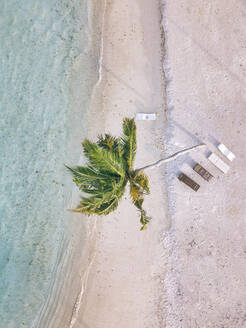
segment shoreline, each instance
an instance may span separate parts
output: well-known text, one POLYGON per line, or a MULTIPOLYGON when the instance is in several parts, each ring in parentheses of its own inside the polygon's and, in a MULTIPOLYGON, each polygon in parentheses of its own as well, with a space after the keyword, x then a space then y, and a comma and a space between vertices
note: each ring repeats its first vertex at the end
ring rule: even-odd
MULTIPOLYGON (((145 328, 183 325, 188 327, 206 322, 212 328, 218 323, 238 326, 244 323, 244 313, 241 304, 244 298, 243 262, 245 258, 245 249, 238 247, 238 242, 243 243, 245 239, 243 218, 244 214, 244 163, 243 144, 245 139, 243 106, 242 87, 244 62, 236 54, 243 50, 239 46, 244 39, 243 28, 243 16, 240 10, 227 3, 222 6, 218 0, 208 5, 201 1, 193 8, 187 0, 162 2, 158 0, 137 0, 133 3, 128 0, 94 0, 88 11, 88 47, 75 61, 71 97, 76 115, 70 124, 75 128, 71 134, 72 162, 83 165, 80 142, 85 136, 94 141, 98 134, 107 132, 120 136, 122 120, 125 116, 133 117, 136 112, 157 112, 157 120, 153 122, 137 122, 137 144, 136 167, 142 167, 189 146, 201 138, 216 153, 216 148, 210 137, 211 131, 218 131, 216 136, 238 155, 228 175, 222 177, 206 161, 206 154, 199 153, 188 155, 164 166, 146 172, 150 179, 151 194, 145 199, 144 207, 152 218, 147 230, 140 232, 139 218, 127 192, 116 211, 108 216, 87 218, 77 214, 70 214, 65 224, 72 238, 64 241, 53 290, 45 305, 39 327, 52 328, 105 328, 145 328), (175 178, 180 169, 199 179, 192 170, 194 160, 208 166, 215 178, 197 193, 191 193, 175 178), (218 45, 222 39, 227 49, 233 50, 228 55, 218 45), (81 124, 81 108, 89 108, 83 115, 83 128, 81 124), (81 92, 82 79, 87 79, 86 88, 81 92), (236 261, 242 261, 242 270, 236 261), (83 74, 88 67, 88 77, 83 74), (227 302, 230 297, 230 310, 227 302)), ((75 207, 79 201, 79 191, 74 185, 66 200, 67 208, 75 207)))
MULTIPOLYGON (((72 323, 72 328, 91 327, 102 327, 102 321, 106 327, 144 327, 147 321, 150 324, 164 322, 163 304, 165 303, 165 295, 163 282, 167 255, 162 244, 162 235, 168 224, 167 202, 164 168, 160 174, 157 168, 156 172, 146 172, 150 177, 152 193, 145 201, 145 208, 152 214, 153 218, 146 232, 139 232, 140 223, 138 215, 132 205, 128 196, 124 197, 117 211, 104 218, 89 218, 96 223, 95 236, 95 252, 80 306, 76 311, 76 319, 72 323), (129 301, 134 302, 138 303, 129 308, 129 301), (123 321, 119 322, 119 313, 123 314, 123 321), (124 293, 121 305, 116 306, 124 293), (128 271, 132 272, 133 277, 127 277, 128 271), (127 258, 122 262, 118 259, 122 256, 127 258), (135 294, 139 294, 138 300, 134 299, 135 294), (120 281, 124 280, 124 287, 120 281), (163 185, 159 183, 161 178, 163 185)), ((88 116, 90 124, 87 137, 93 139, 100 133, 108 132, 120 136, 122 120, 125 116, 133 117, 136 111, 155 111, 158 116, 156 123, 137 122, 137 131, 138 151, 136 159, 136 166, 157 160, 164 155, 165 99, 165 87, 164 74, 162 70, 163 60, 163 39, 161 22, 162 18, 160 1, 156 1, 150 6, 148 1, 133 4, 126 0, 113 3, 103 1, 100 3, 107 3, 105 24, 101 42, 103 46, 101 62, 101 78, 95 86, 88 116), (146 20, 154 27, 146 26, 146 20)))
MULTIPOLYGON (((41 311, 41 315, 35 321, 35 327, 56 328, 64 327, 69 328, 74 327, 77 317, 90 269, 91 263, 93 262, 94 250, 96 246, 95 233, 97 221, 71 212, 66 214, 66 229, 70 237, 65 240, 58 263, 55 280, 52 286, 47 299, 41 311)), ((88 37, 86 49, 74 61, 71 76, 71 94, 70 101, 74 116, 71 115, 71 125, 73 128, 69 137, 70 147, 72 150, 68 159, 70 165, 74 165, 83 164, 81 141, 86 137, 93 135, 94 131, 93 124, 88 125, 93 114, 91 110, 91 104, 93 101, 95 91, 100 85, 100 70, 96 68, 100 66, 101 57, 101 41, 100 34, 102 17, 101 12, 101 7, 96 1, 88 2, 88 37)), ((66 195, 64 212, 70 208, 75 208, 78 204, 80 200, 80 196, 79 191, 69 176, 71 188, 70 193, 66 195)))
MULTIPOLYGON (((224 206, 223 210, 215 204, 213 208, 214 223, 209 227, 205 224, 207 209, 213 202, 214 190, 218 190, 215 197, 223 203, 223 197, 230 193, 230 184, 223 184, 226 191, 222 192, 219 186, 219 177, 209 187, 209 195, 202 191, 198 195, 186 193, 175 177, 180 168, 191 171, 185 160, 194 158, 203 164, 202 154, 197 153, 183 158, 148 173, 151 184, 151 194, 146 198, 144 207, 153 218, 146 231, 139 232, 139 218, 127 194, 115 213, 106 217, 89 219, 94 239, 90 239, 91 260, 87 267, 75 314, 69 328, 89 327, 94 328, 112 328, 119 327, 144 328, 183 324, 189 328, 190 324, 189 312, 193 315, 195 324, 206 322, 212 326, 219 321, 224 322, 224 316, 228 313, 226 301, 223 301, 223 289, 212 292, 207 285, 208 280, 211 286, 218 284, 217 271, 223 261, 223 274, 230 277, 236 272, 239 280, 242 276, 234 259, 234 252, 241 258, 245 255, 237 248, 237 242, 225 240, 228 228, 233 232, 236 213, 239 222, 235 237, 244 239, 240 233, 240 223, 243 228, 243 206, 239 207, 237 199, 232 197, 224 206), (201 257, 206 265, 203 269, 209 275, 206 280, 199 268, 201 257), (223 256, 224 250, 230 255, 227 261, 223 256), (200 314, 200 304, 208 311, 200 314), (223 225, 221 220, 222 216, 230 222, 223 225), (216 310, 218 297, 223 304, 216 310), (212 258, 215 264, 213 272, 210 272, 212 258), (190 287, 195 282, 197 293, 190 287), (209 316, 211 305, 214 309, 209 316), (200 202, 202 196, 205 204, 200 202), (191 205, 184 210, 186 204, 191 205), (210 303, 205 300, 211 298, 210 303), (211 249, 217 250, 214 254, 211 249)), ((107 5, 101 43, 102 49, 98 81, 95 86, 88 115, 90 124, 86 135, 93 140, 99 133, 109 132, 120 136, 121 124, 124 116, 134 117, 135 112, 157 112, 157 122, 137 122, 137 134, 138 150, 136 160, 136 167, 153 162, 164 156, 192 145, 200 138, 205 140, 211 149, 216 149, 208 137, 210 130, 204 126, 200 126, 199 118, 209 113, 209 126, 219 127, 218 118, 213 117, 213 111, 202 105, 197 107, 196 95, 193 90, 200 92, 200 100, 203 99, 203 84, 210 90, 208 81, 203 81, 203 66, 211 77, 214 88, 220 84, 213 80, 213 71, 221 69, 215 66, 219 63, 206 53, 205 48, 199 47, 203 57, 201 66, 196 60, 196 56, 201 54, 196 47, 200 42, 190 43, 189 38, 184 37, 182 29, 172 20, 172 13, 179 13, 194 41, 199 36, 199 28, 204 32, 196 18, 201 14, 193 11, 193 23, 190 27, 190 11, 178 11, 179 2, 168 2, 164 4, 157 0, 150 4, 147 0, 131 3, 127 0, 115 0, 113 4, 105 0, 99 3, 107 5), (185 103, 191 101, 191 110, 197 119, 197 123, 189 117, 189 112, 182 110, 185 103), (194 81, 190 77, 188 85, 181 78, 193 74, 194 81), (175 119, 186 121, 184 129, 175 119), (180 38, 180 47, 176 47, 176 38, 180 38), (192 68, 186 67, 185 63, 189 63, 192 68), (184 64, 180 70, 180 61, 184 64)), ((237 302, 243 300, 243 293, 233 295, 230 323, 232 325, 243 318, 243 313, 237 302), (235 313, 240 319, 234 319, 235 313)), ((223 36, 225 28, 229 33, 231 28, 221 21, 219 25, 212 28, 223 36)), ((239 179, 240 175, 234 172, 228 178, 232 186, 235 178, 239 179)), ((219 135, 230 143, 226 129, 222 130, 219 135)), ((243 172, 243 161, 234 163, 239 171, 243 172)), ((229 127, 235 124, 226 118, 222 121, 229 127)), ((232 143, 239 155, 240 151, 233 138, 232 143)), ((231 277, 230 285, 240 288, 231 277)), ((218 14, 215 9, 213 17, 216 23, 218 14)), ((228 286, 226 291, 228 298, 232 291, 228 286)), ((211 43, 210 31, 206 31, 208 39, 211 43)), ((245 134, 241 129, 241 144, 245 134)), ((231 81, 228 85, 228 94, 231 88, 231 81)), ((221 89, 221 103, 223 103, 223 93, 221 89)), ((241 120, 246 117, 240 112, 241 120)), ((225 104, 224 113, 228 113, 225 104)), ((220 8, 218 0, 215 5, 220 8)), ((228 283, 224 279, 224 287, 228 283)), ((206 20, 206 15, 202 16, 206 20)))
MULTIPOLYGON (((164 305, 166 301, 164 278, 168 256, 163 244, 163 233, 169 226, 169 221, 165 167, 145 172, 150 176, 151 194, 145 200, 145 208, 153 218, 146 231, 140 232, 139 217, 127 194, 121 202, 117 211, 106 217, 84 217, 78 214, 69 214, 67 229, 71 229, 71 239, 66 246, 58 270, 53 288, 55 292, 51 293, 38 326, 49 328, 67 327, 72 328, 91 327, 100 328, 103 321, 108 328, 130 326, 134 328, 140 328, 161 325, 165 320, 164 305), (122 311, 124 319, 121 324, 117 321, 122 311), (130 309, 129 302, 137 302, 130 309), (124 293, 122 304, 117 307, 124 293), (119 256, 126 259, 119 262, 119 256), (127 277, 129 272, 133 273, 131 277, 127 277)), ((164 31, 161 24, 163 19, 161 3, 157 0, 150 5, 148 1, 133 3, 118 0, 113 4, 105 0, 91 4, 88 12, 90 36, 85 58, 80 58, 75 62, 73 76, 72 101, 78 114, 85 104, 80 101, 84 97, 81 93, 81 73, 85 68, 85 64, 90 65, 88 79, 91 89, 87 112, 83 114, 83 134, 76 118, 72 124, 77 127, 73 132, 72 148, 81 153, 81 141, 86 137, 93 140, 101 133, 109 132, 118 137, 121 133, 122 120, 125 116, 134 117, 136 112, 157 112, 156 122, 137 122, 137 134, 138 150, 135 163, 139 167, 157 160, 164 156, 164 131, 167 124, 166 117, 165 79, 163 64, 165 54, 164 45, 164 31), (94 68, 98 68, 92 84, 92 76, 94 68)), ((74 185, 67 208, 75 208, 79 201, 79 191, 74 185)), ((83 164, 83 156, 73 155, 74 165, 83 164)))

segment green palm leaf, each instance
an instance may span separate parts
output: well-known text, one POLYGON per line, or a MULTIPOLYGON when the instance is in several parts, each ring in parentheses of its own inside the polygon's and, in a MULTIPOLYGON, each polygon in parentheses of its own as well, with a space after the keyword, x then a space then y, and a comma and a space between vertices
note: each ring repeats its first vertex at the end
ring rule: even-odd
POLYGON ((137 145, 136 144, 136 127, 134 119, 125 118, 123 121, 123 135, 122 139, 123 153, 124 158, 127 164, 127 169, 128 171, 132 169, 133 167, 134 161, 136 154, 137 145))
POLYGON ((107 150, 113 153, 117 153, 119 155, 123 154, 122 153, 121 141, 120 138, 118 138, 114 137, 109 134, 105 134, 104 136, 99 134, 97 143, 100 148, 107 150))
POLYGON ((100 149, 98 145, 98 144, 90 142, 87 138, 86 138, 82 144, 85 156, 87 157, 91 165, 98 170, 103 173, 104 173, 121 176, 122 178, 125 174, 124 165, 124 163, 122 159, 117 153, 113 153, 104 149, 100 149))
POLYGON ((139 198, 142 197, 142 193, 143 194, 141 190, 141 187, 134 183, 135 182, 130 181, 130 193, 133 203, 139 199, 139 198))
POLYGON ((149 194, 150 192, 149 185, 149 181, 148 177, 143 171, 135 170, 133 173, 133 179, 134 183, 138 185, 146 194, 149 194))
POLYGON ((141 229, 139 230, 146 230, 147 228, 147 224, 150 222, 151 218, 152 217, 147 216, 146 211, 144 210, 142 210, 141 213, 140 221, 142 225, 141 229))
POLYGON ((101 172, 97 170, 91 166, 80 166, 72 167, 66 166, 71 172, 73 176, 73 180, 77 185, 86 184, 93 184, 93 182, 97 182, 100 181, 100 183, 103 183, 107 181, 108 177, 108 175, 101 172))
POLYGON ((149 186, 148 177, 143 173, 139 173, 133 172, 136 173, 136 174, 133 179, 130 180, 130 193, 133 203, 137 208, 140 213, 140 221, 142 225, 141 230, 145 230, 147 227, 147 225, 151 219, 151 217, 147 216, 146 212, 142 207, 144 199, 144 192, 149 193, 149 186))
POLYGON ((122 179, 117 183, 113 182, 111 186, 108 186, 107 190, 94 189, 86 192, 92 195, 91 197, 81 197, 81 201, 80 204, 76 210, 73 211, 85 213, 88 215, 96 214, 99 215, 106 215, 115 210, 117 206, 125 191, 126 182, 122 179))

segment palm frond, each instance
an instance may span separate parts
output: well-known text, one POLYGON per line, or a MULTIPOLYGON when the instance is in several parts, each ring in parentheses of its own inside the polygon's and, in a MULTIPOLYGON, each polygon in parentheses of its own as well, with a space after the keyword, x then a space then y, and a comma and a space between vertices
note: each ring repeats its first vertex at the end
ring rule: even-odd
POLYGON ((118 153, 120 156, 122 153, 122 149, 121 142, 120 138, 113 137, 113 136, 109 134, 105 134, 104 136, 99 134, 97 143, 100 148, 107 150, 114 153, 118 153))
POLYGON ((102 198, 98 197, 82 197, 79 206, 74 210, 71 211, 75 212, 79 212, 89 215, 87 216, 94 215, 107 215, 116 209, 121 198, 123 194, 121 196, 120 193, 117 197, 115 196, 111 199, 108 201, 103 201, 102 198))
POLYGON ((66 165, 65 165, 67 169, 71 172, 73 176, 73 181, 77 184, 75 185, 87 184, 91 184, 96 181, 104 182, 107 181, 108 177, 109 177, 107 174, 103 174, 103 173, 97 170, 91 166, 87 165, 88 166, 82 166, 70 167, 66 165))
POLYGON ((144 200, 142 196, 141 198, 138 198, 134 203, 134 204, 137 208, 137 209, 141 211, 142 209, 142 205, 144 200))
POLYGON ((140 221, 142 225, 141 229, 139 230, 143 231, 141 230, 146 230, 147 228, 147 224, 150 222, 151 218, 152 217, 147 216, 147 215, 145 210, 142 210, 141 213, 140 221))
POLYGON ((137 146, 136 141, 136 127, 134 119, 124 118, 123 123, 123 135, 122 139, 123 153, 124 158, 127 164, 127 170, 131 170, 133 166, 136 153, 137 146))
POLYGON ((94 214, 101 215, 106 215, 113 211, 117 208, 119 202, 123 195, 125 191, 125 187, 127 182, 123 179, 122 179, 117 183, 113 181, 111 185, 106 188, 108 189, 96 189, 96 188, 88 190, 83 190, 92 196, 88 197, 81 197, 81 201, 77 209, 73 210, 75 212, 81 212, 90 215, 94 214))
POLYGON ((100 215, 107 215, 114 211, 118 207, 119 201, 120 200, 116 197, 114 198, 106 203, 107 202, 102 203, 100 207, 96 209, 95 214, 100 215))
POLYGON ((123 160, 117 153, 113 153, 108 151, 104 149, 99 148, 98 144, 91 142, 87 139, 86 138, 82 144, 85 156, 87 157, 91 165, 99 171, 103 173, 106 173, 112 175, 117 175, 122 177, 125 176, 124 164, 123 160))
POLYGON ((130 194, 133 202, 137 201, 141 196, 142 198, 142 194, 141 189, 139 186, 132 182, 130 182, 130 194))
POLYGON ((132 180, 133 178, 134 183, 141 187, 142 190, 146 192, 145 193, 149 194, 150 193, 149 184, 149 179, 148 177, 143 171, 135 170, 132 175, 132 180))
MULTIPOLYGON (((133 203, 137 208, 140 213, 140 221, 142 225, 141 229, 139 230, 143 230, 147 229, 147 224, 150 222, 151 218, 152 217, 147 216, 146 212, 143 208, 142 206, 144 201, 143 194, 139 193, 137 199, 135 201, 133 200, 133 203)), ((133 199, 133 197, 131 198, 133 199)))

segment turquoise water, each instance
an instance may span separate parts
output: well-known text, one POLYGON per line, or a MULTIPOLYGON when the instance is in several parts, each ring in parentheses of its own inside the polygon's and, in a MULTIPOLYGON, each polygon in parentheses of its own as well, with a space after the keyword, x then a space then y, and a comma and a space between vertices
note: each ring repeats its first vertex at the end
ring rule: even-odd
POLYGON ((72 133, 71 118, 74 114, 70 102, 72 66, 77 57, 83 50, 81 40, 86 40, 86 4, 78 0, 0 0, 0 149, 1 153, 0 166, 0 328, 9 328, 32 327, 41 310, 53 283, 61 250, 66 239, 66 203, 67 191, 71 187, 70 178, 64 167, 64 163, 69 163, 69 142, 72 133), (80 14, 84 16, 84 22, 80 14))

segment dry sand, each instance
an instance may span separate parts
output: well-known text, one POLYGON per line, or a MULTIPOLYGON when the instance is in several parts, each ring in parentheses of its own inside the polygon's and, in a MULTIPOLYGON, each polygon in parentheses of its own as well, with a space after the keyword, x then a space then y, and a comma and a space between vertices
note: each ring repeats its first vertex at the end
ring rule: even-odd
POLYGON ((209 151, 192 153, 168 165, 168 178, 170 213, 172 218, 172 226, 165 239, 165 244, 170 251, 168 270, 165 282, 168 293, 168 306, 166 312, 166 327, 171 328, 223 328, 238 328, 246 327, 246 276, 246 227, 245 223, 246 213, 245 199, 246 187, 245 168, 246 112, 245 108, 246 30, 245 18, 246 12, 245 2, 236 0, 217 0, 213 1, 193 0, 166 0, 164 21, 167 55, 165 65, 165 70, 168 81, 167 90, 169 121, 166 146, 168 152, 172 153, 184 147, 193 145, 202 141, 207 143, 209 149, 224 159, 232 167, 225 176, 206 160, 209 151), (181 170, 196 180, 202 186, 196 194, 177 180, 176 176, 181 170), (214 175, 214 179, 208 184, 191 169, 197 160, 214 175), (216 150, 217 141, 222 142, 236 154, 237 158, 231 163, 216 150))
MULTIPOLYGON (((164 282, 164 274, 166 259, 162 240, 163 232, 168 226, 166 190, 165 184, 164 169, 159 168, 150 172, 151 194, 146 200, 145 207, 153 219, 146 231, 141 232, 138 213, 127 195, 121 203, 117 211, 106 217, 97 218, 96 243, 95 256, 91 266, 89 276, 76 321, 72 327, 108 328, 123 327, 140 328, 160 327, 163 322, 164 282)), ((164 154, 163 142, 165 121, 164 109, 165 105, 164 80, 162 68, 162 43, 161 14, 158 0, 151 1, 145 0, 132 1, 126 0, 107 1, 103 29, 103 51, 101 79, 95 90, 90 112, 91 114, 89 136, 94 138, 98 133, 109 132, 115 135, 120 135, 123 117, 134 117, 135 112, 156 112, 159 118, 153 122, 137 122, 138 153, 136 160, 136 167, 140 167, 157 160, 164 154)))

